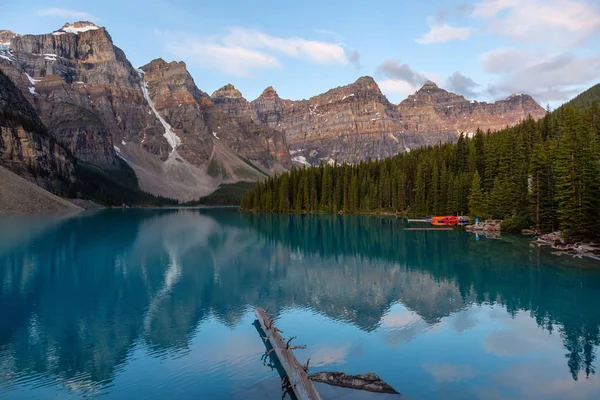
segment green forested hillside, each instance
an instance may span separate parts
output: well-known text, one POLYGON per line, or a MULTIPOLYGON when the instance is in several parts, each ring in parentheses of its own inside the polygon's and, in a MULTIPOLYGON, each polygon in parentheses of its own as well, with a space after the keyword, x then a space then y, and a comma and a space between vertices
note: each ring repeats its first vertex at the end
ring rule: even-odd
POLYGON ((244 195, 257 184, 256 183, 243 181, 230 184, 221 184, 216 191, 195 201, 188 202, 183 204, 185 206, 196 206, 200 205, 213 206, 239 206, 244 195))
POLYGON ((106 171, 96 166, 79 161, 77 164, 77 182, 71 197, 75 197, 92 200, 106 206, 121 206, 122 204, 140 206, 148 206, 177 205, 179 201, 149 194, 143 191, 139 188, 137 178, 134 172, 125 161, 119 160, 121 168, 113 171, 106 171))
POLYGON ((600 102, 600 84, 598 84, 583 92, 573 99, 566 104, 579 108, 584 108, 591 107, 594 102, 600 102))
POLYGON ((260 183, 243 198, 242 210, 270 212, 304 212, 347 213, 393 211, 415 216, 454 214, 466 214, 482 218, 490 217, 503 219, 505 228, 537 227, 546 231, 560 228, 573 238, 593 236, 599 234, 600 158, 597 139, 600 134, 600 108, 595 105, 585 110, 569 106, 562 107, 539 121, 529 119, 516 126, 492 133, 479 131, 471 138, 461 136, 455 144, 442 144, 415 150, 382 160, 365 162, 355 165, 322 165, 318 167, 296 169, 260 183))

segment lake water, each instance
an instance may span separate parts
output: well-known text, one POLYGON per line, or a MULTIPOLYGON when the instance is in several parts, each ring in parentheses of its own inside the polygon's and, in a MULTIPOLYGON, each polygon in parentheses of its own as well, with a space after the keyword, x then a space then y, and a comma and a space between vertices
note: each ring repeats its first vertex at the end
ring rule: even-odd
POLYGON ((595 373, 600 335, 600 263, 549 254, 549 250, 530 246, 525 238, 504 235, 499 238, 478 237, 465 232, 405 231, 405 223, 392 217, 362 216, 293 216, 243 214, 231 209, 187 210, 128 210, 110 210, 64 218, 42 217, 0 217, 0 399, 104 397, 109 398, 246 399, 281 398, 277 372, 260 359, 266 349, 253 324, 253 307, 267 307, 285 337, 296 336, 295 343, 308 345, 308 349, 294 351, 301 362, 311 357, 311 371, 375 372, 409 399, 600 399, 600 381, 595 373))

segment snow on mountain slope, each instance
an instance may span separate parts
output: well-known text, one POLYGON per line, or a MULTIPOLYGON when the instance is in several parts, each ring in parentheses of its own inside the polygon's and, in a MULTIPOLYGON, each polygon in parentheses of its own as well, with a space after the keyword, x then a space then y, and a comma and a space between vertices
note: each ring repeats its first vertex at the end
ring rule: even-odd
POLYGON ((138 74, 139 74, 142 81, 141 87, 144 97, 155 115, 165 129, 165 133, 163 136, 165 137, 172 149, 170 154, 171 156, 176 149, 181 143, 181 140, 175 133, 170 125, 160 115, 156 109, 150 96, 148 90, 147 83, 144 79, 144 73, 141 69, 137 69, 138 74))

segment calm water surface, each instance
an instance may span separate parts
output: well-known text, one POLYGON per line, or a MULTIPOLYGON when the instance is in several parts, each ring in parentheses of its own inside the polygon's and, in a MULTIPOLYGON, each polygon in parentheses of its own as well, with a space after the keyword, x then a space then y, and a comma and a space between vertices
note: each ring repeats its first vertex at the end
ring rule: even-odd
POLYGON ((386 217, 245 215, 233 210, 110 210, 67 218, 0 217, 0 399, 102 397, 108 399, 144 398, 215 399, 281 399, 277 373, 260 360, 265 348, 253 325, 253 306, 268 307, 286 337, 297 335, 295 342, 309 347, 295 352, 302 363, 310 356, 312 371, 374 372, 410 399, 600 399, 600 381, 595 373, 600 335, 600 268, 594 261, 557 257, 519 237, 479 238, 464 232, 405 231, 403 221, 386 217))

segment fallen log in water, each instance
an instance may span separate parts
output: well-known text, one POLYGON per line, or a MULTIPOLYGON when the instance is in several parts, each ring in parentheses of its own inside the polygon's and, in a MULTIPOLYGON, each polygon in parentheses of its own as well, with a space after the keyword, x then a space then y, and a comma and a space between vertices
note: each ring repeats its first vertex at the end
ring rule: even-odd
POLYGON ((307 374, 308 365, 302 366, 295 357, 292 351, 295 348, 305 348, 305 346, 291 346, 290 343, 295 337, 292 337, 286 341, 281 337, 278 329, 273 326, 273 321, 263 308, 256 308, 254 312, 262 330, 266 335, 265 341, 269 342, 277 356, 279 363, 285 372, 287 381, 284 381, 285 385, 292 391, 298 400, 321 400, 321 398, 307 374))
POLYGON ((286 341, 280 334, 281 332, 274 326, 271 318, 264 309, 258 308, 254 310, 257 321, 253 322, 263 340, 267 350, 263 357, 266 363, 270 357, 271 362, 267 365, 272 368, 276 368, 282 378, 282 389, 286 392, 292 392, 298 400, 321 400, 320 396, 313 385, 312 381, 345 388, 385 394, 400 394, 375 374, 371 373, 361 374, 353 376, 340 372, 320 372, 308 376, 309 359, 305 365, 301 365, 294 356, 292 350, 298 348, 306 349, 306 346, 293 346, 289 344, 296 336, 292 337, 286 341), (277 361, 272 354, 274 351, 277 361))
POLYGON ((355 389, 368 391, 377 393, 398 394, 394 389, 382 380, 375 373, 370 373, 355 375, 350 375, 340 372, 321 372, 309 375, 309 379, 313 381, 329 384, 329 385, 355 389))

